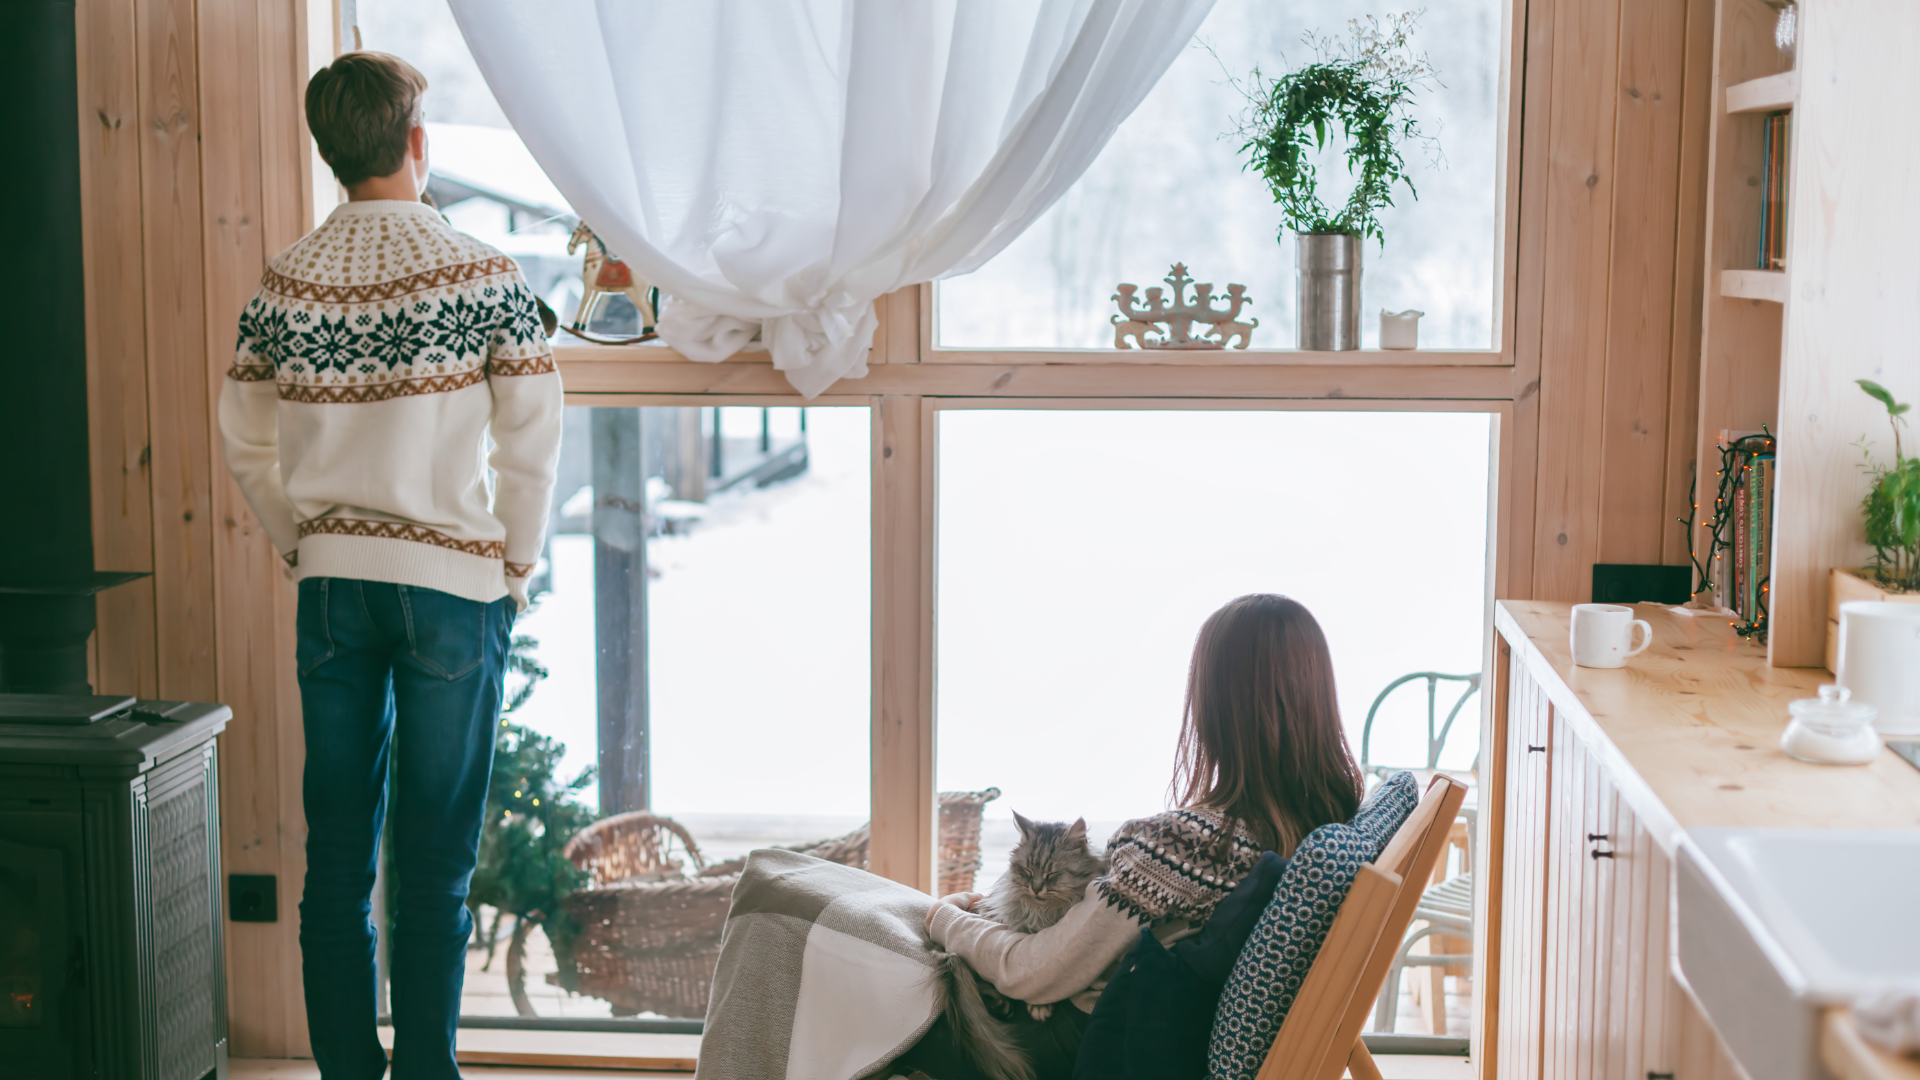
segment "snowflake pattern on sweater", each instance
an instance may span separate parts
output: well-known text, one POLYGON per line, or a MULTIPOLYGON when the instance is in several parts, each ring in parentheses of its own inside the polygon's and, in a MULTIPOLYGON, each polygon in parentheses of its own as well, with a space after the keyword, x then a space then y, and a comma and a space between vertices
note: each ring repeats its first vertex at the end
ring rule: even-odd
POLYGON ((273 259, 240 319, 235 355, 220 401, 220 421, 228 464, 271 540, 298 575, 358 578, 431 588, 486 603, 510 593, 521 605, 543 541, 557 465, 563 392, 534 297, 511 258, 455 229, 425 204, 394 201, 342 203, 318 229, 273 259))
POLYGON ((532 375, 554 370, 534 296, 511 259, 485 244, 422 217, 389 216, 373 221, 352 217, 329 222, 269 266, 259 292, 242 313, 232 377, 238 381, 277 381, 282 399, 314 403, 356 403, 461 389, 494 375, 532 375), (378 273, 386 260, 368 268, 366 250, 377 239, 381 250, 406 251, 410 265, 428 267, 385 281, 365 281, 369 268, 378 273))

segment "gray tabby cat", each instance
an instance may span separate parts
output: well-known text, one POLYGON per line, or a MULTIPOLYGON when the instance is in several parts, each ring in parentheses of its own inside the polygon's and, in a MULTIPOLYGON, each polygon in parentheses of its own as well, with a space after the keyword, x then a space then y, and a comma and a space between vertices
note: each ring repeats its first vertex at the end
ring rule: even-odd
MULTIPOLYGON (((975 907, 973 912, 1021 933, 1034 933, 1057 923, 1073 905, 1085 898, 1088 885, 1107 870, 1106 858, 1090 850, 1084 818, 1071 823, 1033 823, 1015 812, 1014 817, 1021 837, 1011 854, 1009 868, 975 907)), ((1032 1068, 1015 1042, 1009 1025, 994 1013, 989 997, 996 1004, 1006 1001, 956 954, 938 953, 945 1009, 956 1042, 988 1075, 1000 1080, 1032 1080, 1032 1068)), ((1052 1005, 1026 1005, 1033 1019, 1043 1021, 1050 1015, 1052 1005)))

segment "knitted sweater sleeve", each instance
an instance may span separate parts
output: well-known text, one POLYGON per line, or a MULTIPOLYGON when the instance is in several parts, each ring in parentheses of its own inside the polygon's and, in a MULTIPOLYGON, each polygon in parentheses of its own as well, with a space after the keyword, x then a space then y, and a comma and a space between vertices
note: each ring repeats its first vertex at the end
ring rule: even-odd
POLYGON ((1101 900, 1090 885, 1087 898, 1070 908, 1058 923, 1036 933, 1024 934, 950 905, 936 906, 929 925, 930 938, 948 951, 958 954, 1005 995, 1038 1005, 1058 1002, 1089 988, 1137 941, 1144 924, 1120 909, 1101 900))
POLYGON ((283 486, 279 452, 278 389, 270 332, 261 324, 268 308, 263 297, 257 294, 242 313, 235 359, 224 380, 218 406, 218 422, 222 436, 225 460, 249 505, 282 558, 291 564, 296 559, 299 536, 296 515, 283 486))
POLYGON ((505 571, 507 588, 522 611, 527 607, 526 588, 543 543, 558 464, 564 394, 531 291, 516 272, 509 286, 501 323, 493 337, 487 374, 494 401, 490 427, 494 448, 488 461, 496 477, 492 512, 505 528, 505 571))

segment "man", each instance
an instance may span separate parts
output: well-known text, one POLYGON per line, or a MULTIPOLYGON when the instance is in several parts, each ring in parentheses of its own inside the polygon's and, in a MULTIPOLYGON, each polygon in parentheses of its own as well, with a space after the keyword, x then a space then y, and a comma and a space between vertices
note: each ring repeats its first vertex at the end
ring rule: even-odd
POLYGON ((306 743, 304 782, 308 868, 300 911, 304 984, 313 1053, 326 1080, 377 1080, 388 1067, 375 1027, 375 935, 368 913, 393 755, 393 866, 397 887, 391 954, 394 1069, 405 1080, 458 1077, 452 1050, 472 921, 464 905, 477 851, 511 626, 542 543, 558 458, 563 393, 532 295, 511 258, 455 230, 421 199, 429 173, 420 102, 427 83, 409 64, 384 53, 346 53, 313 77, 305 94, 308 122, 321 153, 350 197, 320 227, 270 262, 259 292, 242 314, 236 358, 223 387, 218 413, 229 467, 269 537, 298 577, 297 659, 306 743))

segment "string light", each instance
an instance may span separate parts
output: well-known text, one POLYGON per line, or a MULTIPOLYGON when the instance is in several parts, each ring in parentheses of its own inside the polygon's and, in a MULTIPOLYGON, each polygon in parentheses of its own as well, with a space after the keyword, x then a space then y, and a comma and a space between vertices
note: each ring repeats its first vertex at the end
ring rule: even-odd
MULTIPOLYGON (((1708 592, 1711 586, 1707 565, 1722 553, 1733 549, 1733 488, 1749 469, 1754 456, 1775 451, 1775 440, 1764 423, 1761 434, 1747 436, 1720 445, 1721 467, 1715 474, 1718 481, 1713 514, 1704 524, 1711 538, 1704 564, 1697 548, 1698 516, 1697 479, 1690 485, 1689 498, 1691 509, 1686 518, 1676 520, 1685 526, 1689 559, 1697 574, 1695 596, 1708 592)), ((1768 579, 1762 578, 1756 591, 1758 609, 1750 621, 1743 623, 1736 620, 1729 623, 1739 635, 1764 643, 1767 637, 1769 613, 1765 598, 1770 592, 1768 579)))

